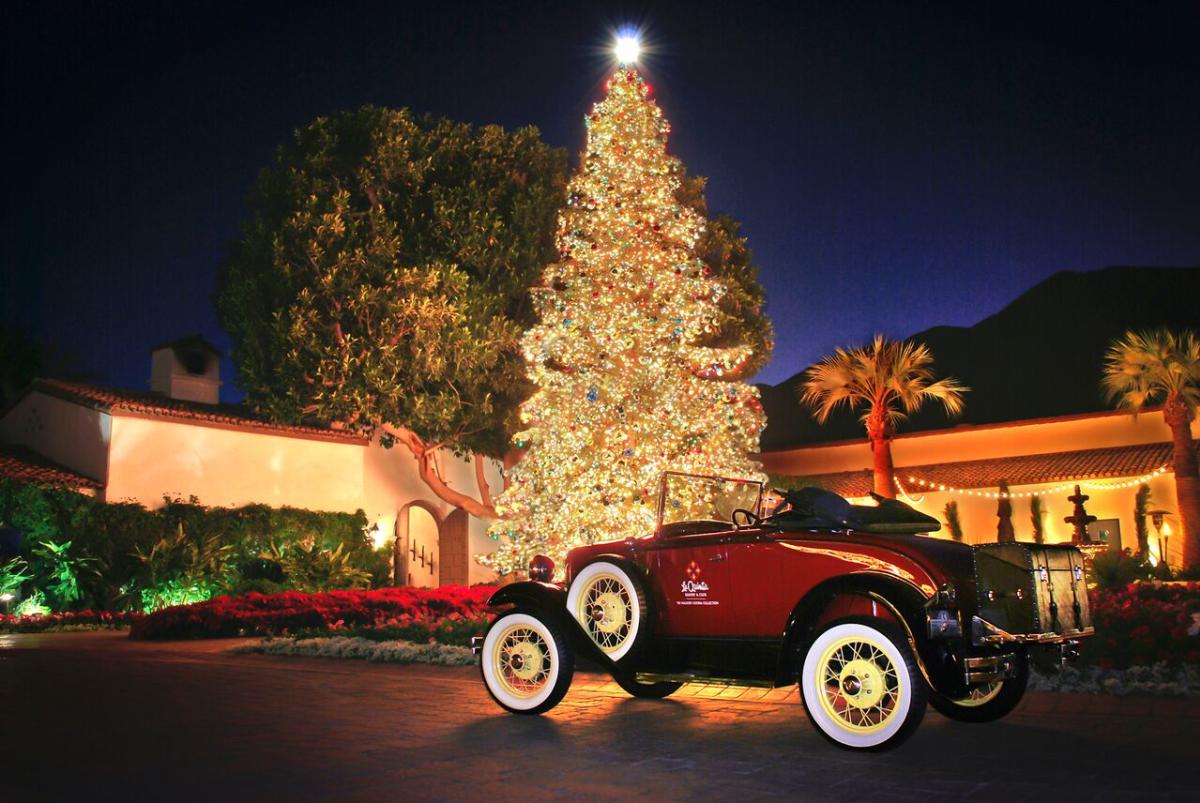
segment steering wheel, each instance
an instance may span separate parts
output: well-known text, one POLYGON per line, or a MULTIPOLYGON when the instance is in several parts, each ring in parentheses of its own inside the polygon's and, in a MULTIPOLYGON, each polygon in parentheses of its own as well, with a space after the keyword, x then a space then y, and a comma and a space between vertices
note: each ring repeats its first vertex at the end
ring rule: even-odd
POLYGON ((756 514, 746 509, 738 508, 733 511, 731 515, 731 519, 734 526, 735 530, 739 530, 745 527, 752 527, 757 525, 761 520, 756 514), (745 520, 744 524, 739 522, 739 513, 745 520))

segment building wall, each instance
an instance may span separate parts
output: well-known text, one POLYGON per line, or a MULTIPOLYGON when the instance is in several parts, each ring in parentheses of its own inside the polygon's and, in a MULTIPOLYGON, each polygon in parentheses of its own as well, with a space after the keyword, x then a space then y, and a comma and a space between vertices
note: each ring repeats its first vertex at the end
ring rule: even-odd
MULTIPOLYGON (((915 466, 1171 441, 1171 432, 1157 411, 1134 418, 1126 412, 1116 412, 1001 425, 961 426, 929 433, 916 433, 898 436, 892 444, 893 462, 914 506, 944 523, 944 507, 951 499, 957 501, 967 543, 995 541, 997 533, 997 499, 912 488, 903 482, 904 469, 915 466)), ((804 476, 872 468, 872 453, 865 438, 859 441, 768 452, 761 455, 767 471, 774 474, 804 476)), ((1100 519, 1119 519, 1122 548, 1137 549, 1133 513, 1137 488, 1096 488, 1082 489, 1090 498, 1085 504, 1088 513, 1100 519)), ((1062 520, 1073 513, 1073 503, 1066 501, 1074 489, 1061 489, 1062 482, 1011 487, 1012 493, 1039 493, 1042 497, 1047 542, 1070 541, 1073 528, 1062 520)), ((1170 472, 1151 479, 1152 509, 1177 510, 1174 476, 1170 472)), ((1028 497, 1014 498, 1012 519, 1018 540, 1033 540, 1028 497)), ((1178 567, 1182 555, 1179 537, 1167 541, 1168 561, 1178 567)), ((1167 525, 1176 536, 1181 531, 1177 516, 1168 516, 1167 525)), ((1096 480, 1095 485, 1114 485, 1132 478, 1096 480)), ((1157 554, 1156 532, 1150 524, 1151 548, 1157 554)), ((1193 433, 1200 432, 1200 421, 1193 423, 1193 433)), ((936 537, 950 537, 946 527, 936 537)))
POLYGON ((108 479, 108 446, 111 435, 112 417, 108 414, 62 400, 44 393, 35 392, 25 395, 0 421, 0 440, 25 446, 53 461, 78 473, 103 482, 108 479))
MULTIPOLYGON (((964 532, 964 541, 968 543, 982 543, 995 541, 997 537, 997 512, 998 500, 943 492, 919 492, 908 488, 911 496, 905 500, 921 511, 936 518, 943 523, 943 529, 935 537, 951 538, 945 524, 944 507, 951 500, 957 501, 964 532)), ((1137 491, 1136 487, 1107 489, 1083 488, 1083 493, 1091 498, 1085 502, 1086 511, 1101 520, 1118 519, 1121 547, 1136 551, 1137 543, 1133 511, 1137 491)), ((1066 499, 1073 494, 1073 489, 1061 489, 1061 483, 1012 487, 1014 493, 1039 493, 1043 501, 1045 538, 1048 543, 1071 542, 1073 526, 1064 522, 1064 518, 1073 514, 1073 503, 1066 499)), ((1152 509, 1176 510, 1174 476, 1168 472, 1150 480, 1152 509)), ((1012 498, 1012 520, 1017 540, 1033 541, 1029 497, 1012 498)), ((1173 566, 1179 566, 1182 558, 1180 539, 1171 536, 1167 541, 1168 561, 1173 566)), ((1158 547, 1155 529, 1147 520, 1152 554, 1158 555, 1158 547)), ((1166 521, 1169 528, 1176 536, 1180 531, 1177 517, 1169 516, 1166 521)), ((1096 481, 1100 484, 1122 482, 1116 479, 1096 481)))
MULTIPOLYGON (((0 420, 0 440, 23 445, 64 466, 105 483, 103 498, 111 502, 134 501, 152 509, 163 505, 165 498, 197 498, 202 505, 237 506, 253 503, 340 512, 365 511, 377 546, 390 542, 397 530, 397 517, 411 502, 420 501, 436 511, 440 523, 454 510, 435 496, 419 476, 416 459, 403 447, 384 449, 376 442, 330 441, 250 430, 218 424, 137 415, 121 411, 110 415, 36 391, 26 396, 0 420)), ((474 556, 493 552, 498 545, 487 536, 487 522, 469 516, 467 546, 470 584, 495 581, 495 573, 477 563, 474 556)), ((479 498, 473 463, 444 452, 437 456, 440 473, 450 487, 479 498)), ((500 463, 486 460, 485 472, 493 496, 503 488, 500 463)))
MULTIPOLYGON (((901 434, 892 443, 892 453, 895 466, 908 467, 928 464, 1027 455, 1171 441, 1171 433, 1158 412, 1141 415, 1136 420, 1126 412, 1114 412, 1089 416, 1002 425, 964 425, 934 432, 901 434)), ((767 452, 762 457, 766 470, 772 473, 801 476, 856 470, 872 467, 872 454, 865 437, 861 440, 767 452)), ((1192 431, 1200 431, 1200 422, 1195 422, 1192 431)))
POLYGON ((363 445, 351 442, 333 442, 156 418, 144 418, 118 413, 113 416, 108 480, 105 492, 106 501, 135 501, 151 508, 162 506, 164 495, 185 498, 195 495, 203 505, 238 506, 251 503, 308 508, 312 510, 353 512, 363 506, 363 445))
MULTIPOLYGON (((380 543, 398 531, 397 516, 404 514, 405 508, 415 500, 422 500, 438 512, 437 519, 442 522, 452 511, 452 507, 437 498, 420 477, 416 460, 403 445, 385 449, 375 442, 364 450, 364 510, 375 528, 380 543)), ((477 563, 473 556, 493 552, 498 545, 485 534, 489 523, 470 516, 468 529, 469 579, 471 584, 495 581, 495 573, 477 563)), ((475 498, 479 498, 472 460, 458 458, 443 450, 437 456, 439 472, 450 487, 475 498)), ((499 462, 487 459, 485 473, 492 494, 498 494, 502 487, 499 462)))

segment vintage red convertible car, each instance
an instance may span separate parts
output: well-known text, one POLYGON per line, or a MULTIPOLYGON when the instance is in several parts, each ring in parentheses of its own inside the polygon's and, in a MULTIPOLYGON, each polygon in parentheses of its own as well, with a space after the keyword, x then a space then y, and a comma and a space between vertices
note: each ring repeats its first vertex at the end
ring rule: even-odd
POLYGON ((817 488, 775 493, 783 501, 766 513, 763 485, 750 481, 667 473, 660 485, 658 527, 647 536, 585 546, 568 553, 563 582, 553 582, 554 564, 542 555, 531 560, 530 580, 501 587, 488 603, 498 613, 484 636, 474 639, 486 688, 500 707, 517 714, 541 714, 556 705, 568 691, 577 655, 603 667, 631 695, 662 699, 689 681, 776 686, 798 682, 806 714, 822 735, 845 748, 878 749, 898 744, 917 727, 928 703, 956 721, 980 722, 998 719, 1013 709, 1024 693, 1031 661, 1054 667, 1075 656, 1081 639, 1093 633, 1080 551, 1066 544, 996 543, 973 546, 928 536, 940 523, 897 501, 880 499, 877 506, 858 506, 817 488))

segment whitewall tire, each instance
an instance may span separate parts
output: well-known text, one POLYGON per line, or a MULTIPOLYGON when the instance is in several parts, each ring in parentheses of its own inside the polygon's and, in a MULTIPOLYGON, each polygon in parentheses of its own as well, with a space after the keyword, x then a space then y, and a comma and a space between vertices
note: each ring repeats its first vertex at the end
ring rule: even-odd
POLYGON ((610 561, 599 561, 585 566, 572 581, 567 598, 568 610, 591 640, 615 663, 630 654, 639 643, 646 618, 646 600, 640 583, 623 567, 610 561))
POLYGON ((573 677, 574 660, 564 636, 558 628, 536 613, 517 610, 503 614, 494 621, 487 632, 480 655, 481 672, 486 687, 493 699, 504 709, 516 714, 540 714, 554 707, 565 695, 573 677))
POLYGON ((899 629, 889 622, 855 617, 834 622, 817 635, 807 650, 801 671, 800 687, 806 714, 821 733, 836 744, 851 749, 876 750, 895 746, 911 735, 923 717, 926 704, 926 690, 907 640, 899 629))

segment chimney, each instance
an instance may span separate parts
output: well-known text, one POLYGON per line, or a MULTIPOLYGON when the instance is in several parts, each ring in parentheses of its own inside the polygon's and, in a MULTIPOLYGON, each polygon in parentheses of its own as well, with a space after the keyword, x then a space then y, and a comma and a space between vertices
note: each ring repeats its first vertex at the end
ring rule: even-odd
POLYGON ((151 390, 169 398, 215 405, 219 403, 219 390, 221 383, 219 375, 220 352, 198 334, 155 347, 151 352, 152 358, 151 390))

